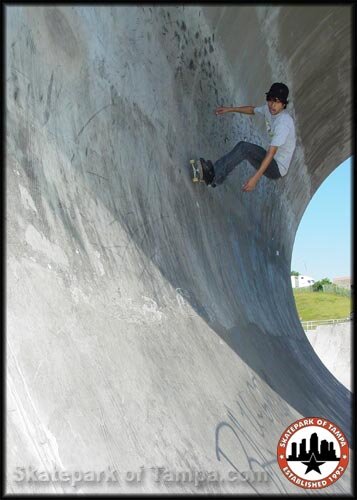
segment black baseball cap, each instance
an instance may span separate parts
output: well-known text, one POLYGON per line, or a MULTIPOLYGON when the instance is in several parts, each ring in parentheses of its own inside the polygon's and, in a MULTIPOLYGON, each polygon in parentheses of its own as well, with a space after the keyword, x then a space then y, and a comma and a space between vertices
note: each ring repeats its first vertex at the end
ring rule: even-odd
POLYGON ((267 99, 270 98, 278 98, 281 102, 285 104, 289 101, 287 101, 289 90, 287 86, 283 83, 282 83, 277 82, 272 84, 270 90, 266 93, 267 99))

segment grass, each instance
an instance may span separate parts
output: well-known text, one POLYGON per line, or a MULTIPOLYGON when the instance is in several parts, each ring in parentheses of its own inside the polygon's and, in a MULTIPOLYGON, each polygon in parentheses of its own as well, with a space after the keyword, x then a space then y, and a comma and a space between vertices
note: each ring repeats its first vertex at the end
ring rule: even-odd
POLYGON ((351 311, 351 298, 327 292, 314 292, 308 291, 306 292, 301 290, 294 292, 295 301, 299 316, 302 321, 318 320, 325 319, 334 319, 345 318, 349 316, 351 311))

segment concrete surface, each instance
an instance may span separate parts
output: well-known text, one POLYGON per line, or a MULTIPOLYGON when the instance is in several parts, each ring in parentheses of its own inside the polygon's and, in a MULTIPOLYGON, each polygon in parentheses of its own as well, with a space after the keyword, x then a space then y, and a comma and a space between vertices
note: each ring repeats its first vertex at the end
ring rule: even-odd
MULTIPOLYGON (((351 438, 351 393, 331 375, 310 346, 297 316, 290 280, 290 262, 296 230, 312 195, 334 168, 351 155, 350 89, 351 11, 350 6, 88 6, 14 6, 6 6, 6 85, 7 385, 7 492, 12 493, 69 493, 148 492, 269 494, 310 493, 291 484, 282 474, 276 462, 276 447, 282 431, 300 416, 322 416, 336 423, 351 438), (263 177, 254 193, 242 193, 240 189, 253 170, 244 163, 223 187, 212 189, 191 184, 188 160, 199 155, 215 160, 243 138, 266 146, 263 123, 257 117, 235 116, 216 117, 213 112, 217 105, 261 105, 271 82, 283 80, 291 89, 290 113, 297 119, 298 147, 288 176, 275 183, 263 177), (65 482, 18 482, 17 468, 32 466, 45 471, 100 471, 110 467, 126 473, 143 467, 147 475, 141 483, 82 483, 74 487, 65 482), (270 481, 195 485, 153 481, 148 468, 161 466, 170 471, 266 471, 270 481)), ((323 493, 330 494, 351 492, 351 465, 342 478, 323 493)))
POLYGON ((333 325, 320 325, 315 329, 306 332, 308 339, 318 356, 329 370, 347 389, 352 390, 352 327, 351 321, 347 321, 343 323, 337 323, 333 325))

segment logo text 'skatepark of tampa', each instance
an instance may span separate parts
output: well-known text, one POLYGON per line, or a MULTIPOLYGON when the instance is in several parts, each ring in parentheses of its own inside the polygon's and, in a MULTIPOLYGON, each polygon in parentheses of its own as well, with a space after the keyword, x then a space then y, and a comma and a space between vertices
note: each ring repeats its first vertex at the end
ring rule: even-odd
POLYGON ((286 478, 297 486, 306 489, 319 489, 327 487, 336 482, 343 474, 347 467, 349 459, 349 448, 347 440, 343 432, 333 423, 323 418, 315 417, 309 417, 298 420, 290 425, 281 435, 277 449, 277 457, 279 465, 286 478))

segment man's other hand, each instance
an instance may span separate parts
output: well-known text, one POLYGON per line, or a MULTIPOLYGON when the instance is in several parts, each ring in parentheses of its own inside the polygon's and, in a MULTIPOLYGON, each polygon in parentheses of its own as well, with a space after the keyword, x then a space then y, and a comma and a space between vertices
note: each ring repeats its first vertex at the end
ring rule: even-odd
POLYGON ((244 192, 249 192, 254 190, 258 181, 258 179, 257 179, 253 176, 243 185, 242 190, 244 192))

